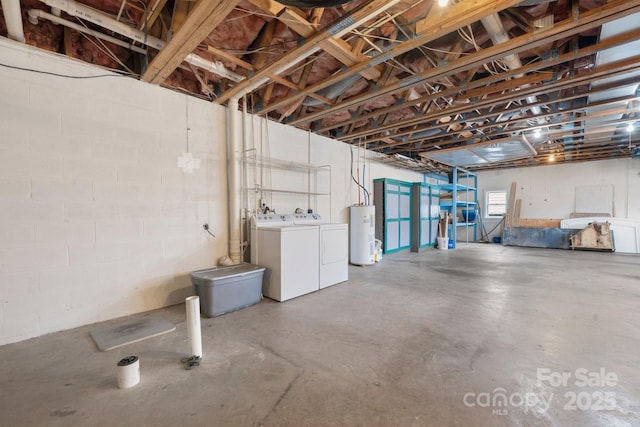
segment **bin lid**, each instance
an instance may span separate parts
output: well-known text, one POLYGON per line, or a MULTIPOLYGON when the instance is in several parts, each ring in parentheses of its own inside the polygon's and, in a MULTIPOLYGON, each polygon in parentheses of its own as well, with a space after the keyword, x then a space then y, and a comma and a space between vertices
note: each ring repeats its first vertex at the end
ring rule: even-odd
POLYGON ((235 276, 264 271, 266 267, 248 263, 243 263, 243 264, 200 270, 189 273, 192 278, 208 280, 215 279, 219 279, 227 277, 235 276))

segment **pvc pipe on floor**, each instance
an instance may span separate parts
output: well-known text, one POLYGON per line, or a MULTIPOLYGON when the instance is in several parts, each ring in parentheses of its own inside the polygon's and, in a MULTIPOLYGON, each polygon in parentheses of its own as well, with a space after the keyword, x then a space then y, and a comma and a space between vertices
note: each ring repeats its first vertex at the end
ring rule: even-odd
POLYGON ((118 388, 129 388, 134 386, 140 382, 140 369, 139 358, 136 356, 129 356, 120 360, 117 365, 117 370, 118 388))
POLYGON ((201 322, 200 319, 200 304, 198 296, 192 296, 185 299, 186 308, 187 330, 188 334, 189 354, 191 357, 196 356, 202 358, 201 322))

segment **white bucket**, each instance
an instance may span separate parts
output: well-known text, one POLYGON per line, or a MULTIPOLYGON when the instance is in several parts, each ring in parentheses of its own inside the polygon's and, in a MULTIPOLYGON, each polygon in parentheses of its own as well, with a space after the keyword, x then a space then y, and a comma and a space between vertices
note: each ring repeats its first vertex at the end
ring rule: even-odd
POLYGON ((437 237, 437 248, 440 250, 448 250, 448 248, 449 238, 437 237))
POLYGON ((140 369, 139 358, 136 356, 128 356, 119 361, 117 365, 117 372, 118 388, 129 388, 134 386, 140 382, 140 369))

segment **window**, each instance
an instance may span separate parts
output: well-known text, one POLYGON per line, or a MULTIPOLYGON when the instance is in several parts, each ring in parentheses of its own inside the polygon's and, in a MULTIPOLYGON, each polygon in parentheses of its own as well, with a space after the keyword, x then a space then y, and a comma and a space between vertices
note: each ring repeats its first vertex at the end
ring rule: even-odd
POLYGON ((506 214, 507 202, 507 191, 502 190, 500 191, 486 191, 486 211, 485 217, 490 218, 497 217, 501 217, 506 214))

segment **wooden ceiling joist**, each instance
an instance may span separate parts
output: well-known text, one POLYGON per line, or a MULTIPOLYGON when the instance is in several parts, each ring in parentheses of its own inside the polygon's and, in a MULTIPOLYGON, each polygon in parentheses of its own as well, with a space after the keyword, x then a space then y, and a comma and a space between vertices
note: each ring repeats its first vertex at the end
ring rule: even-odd
MULTIPOLYGON (((377 14, 396 4, 400 0, 371 0, 341 18, 330 26, 313 34, 298 46, 285 52, 267 65, 256 71, 252 77, 238 82, 233 88, 222 93, 216 101, 223 103, 234 97, 239 96, 256 88, 267 81, 269 75, 283 72, 297 64, 320 49, 320 43, 329 39, 337 39, 335 35, 340 35, 361 24, 377 14)), ((287 102, 288 104, 302 97, 298 97, 287 102)))
POLYGON ((179 30, 150 63, 146 71, 142 76, 142 80, 160 85, 177 68, 187 55, 193 52, 200 42, 216 28, 237 5, 242 0, 200 0, 189 14, 179 30))
MULTIPOLYGON (((468 84, 444 90, 438 94, 430 94, 409 102, 414 103, 421 103, 429 101, 433 99, 438 95, 445 96, 465 96, 467 90, 471 90, 483 87, 491 87, 501 81, 510 81, 515 87, 519 86, 517 82, 512 79, 517 75, 522 74, 533 73, 563 63, 592 55, 601 50, 617 47, 634 40, 640 39, 640 30, 632 30, 604 40, 594 45, 585 47, 579 50, 570 52, 556 57, 556 58, 542 62, 537 62, 526 65, 519 69, 505 72, 495 75, 491 75, 482 79, 471 81, 468 84)), ((364 113, 361 117, 354 117, 348 121, 355 121, 365 119, 377 112, 364 113)), ((387 112, 404 108, 403 106, 392 105, 383 110, 387 112)), ((451 72, 450 69, 445 68, 439 71, 441 75, 447 75, 451 72)), ((331 125, 318 130, 321 134, 331 129, 331 125)), ((448 67, 454 68, 456 64, 452 63, 448 67)))
MULTIPOLYGON (((455 13, 438 14, 430 18, 428 28, 426 26, 423 32, 408 40, 401 42, 385 53, 385 56, 395 57, 414 49, 448 34, 459 28, 477 21, 486 15, 518 4, 520 0, 506 0, 502 1, 484 0, 463 0, 451 8, 455 13)), ((344 79, 371 67, 377 58, 373 57, 358 63, 341 72, 334 75, 322 81, 310 86, 295 96, 302 97, 330 86, 344 79)), ((278 109, 293 100, 289 98, 264 107, 258 113, 263 114, 278 109)))

